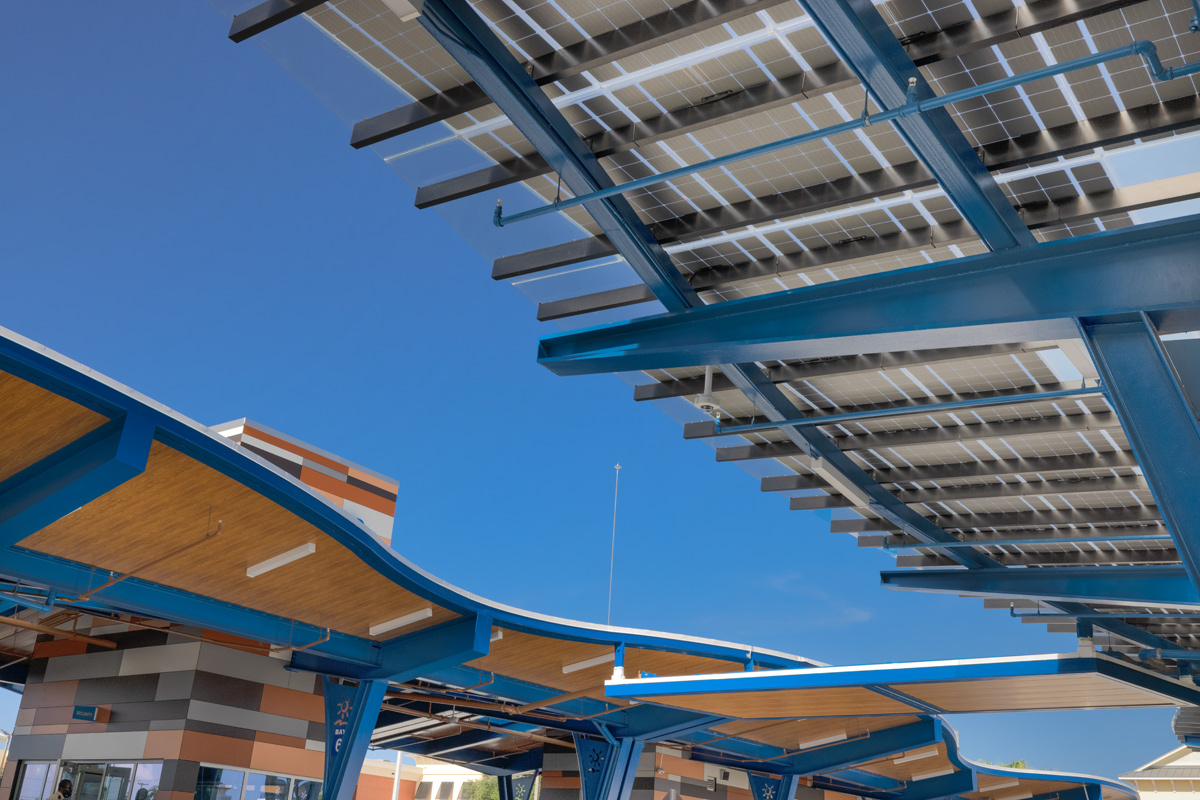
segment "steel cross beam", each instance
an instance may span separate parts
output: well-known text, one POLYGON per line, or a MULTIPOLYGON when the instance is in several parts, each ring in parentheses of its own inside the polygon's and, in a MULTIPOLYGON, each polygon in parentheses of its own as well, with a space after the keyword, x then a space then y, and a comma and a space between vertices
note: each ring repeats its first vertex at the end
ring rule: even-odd
POLYGON ((957 346, 1076 338, 1078 317, 1150 311, 1162 333, 1200 328, 1200 271, 1195 268, 1200 243, 1200 217, 1196 216, 1053 242, 1012 252, 992 253, 733 301, 542 338, 538 361, 558 374, 587 374, 682 367, 735 361, 768 361, 957 346))
POLYGON ((228 38, 237 44, 262 32, 324 4, 327 0, 265 0, 267 1, 233 17, 228 38))
MULTIPOLYGON (((574 196, 612 187, 613 182, 590 151, 534 81, 465 0, 426 0, 419 19, 422 25, 470 75, 551 166, 574 196)), ((668 309, 679 310, 700 304, 699 298, 637 216, 630 202, 619 195, 584 204, 607 238, 620 250, 627 262, 668 309)))
MULTIPOLYGON (((896 126, 983 241, 994 251, 1034 245, 1035 240, 946 110, 942 109, 899 120, 896 126)), ((906 105, 909 84, 915 84, 917 100, 934 97, 933 91, 870 0, 799 0, 826 38, 885 110, 906 105)))
MULTIPOLYGON (((1087 344, 1157 503, 1183 562, 1193 582, 1200 586, 1200 507, 1195 498, 1195 488, 1200 477, 1200 431, 1194 410, 1181 387, 1152 322, 1142 313, 1134 320, 1118 322, 1081 320, 1080 333, 1087 344)), ((1192 268, 1200 265, 1199 257, 1192 268)))

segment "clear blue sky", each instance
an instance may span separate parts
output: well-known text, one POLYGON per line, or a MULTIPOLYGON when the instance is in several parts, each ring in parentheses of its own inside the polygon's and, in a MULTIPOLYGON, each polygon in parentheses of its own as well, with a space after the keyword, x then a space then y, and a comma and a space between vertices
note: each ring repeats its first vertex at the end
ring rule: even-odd
MULTIPOLYGON (((557 378, 535 364, 536 338, 553 330, 535 322, 533 306, 511 287, 490 281, 489 266, 434 214, 414 211, 411 191, 375 155, 350 149, 347 128, 253 44, 235 46, 226 40, 227 22, 202 1, 114 3, 12 4, 0 29, 0 72, 5 75, 0 147, 4 155, 0 200, 0 322, 210 425, 245 415, 391 475, 401 482, 396 544, 415 563, 477 594, 533 610, 601 622, 605 614, 614 463, 623 463, 613 622, 747 642, 837 663, 1006 655, 1074 650, 1074 640, 981 608, 980 602, 882 590, 876 573, 894 562, 880 553, 858 551, 850 537, 830 535, 822 519, 788 511, 785 500, 760 494, 756 481, 731 465, 718 465, 704 443, 683 441, 680 428, 614 377, 557 378)), ((967 756, 1116 776, 1175 746, 1166 710, 955 718, 967 756)), ((11 727, 14 696, 0 691, 0 729, 11 727)))

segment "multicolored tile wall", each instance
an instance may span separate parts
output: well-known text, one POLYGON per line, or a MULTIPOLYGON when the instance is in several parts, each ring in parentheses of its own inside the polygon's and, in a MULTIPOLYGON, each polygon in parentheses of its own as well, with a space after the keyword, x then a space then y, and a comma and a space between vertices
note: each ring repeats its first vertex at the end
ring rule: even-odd
POLYGON ((16 722, 0 797, 9 797, 19 761, 119 761, 162 760, 163 768, 156 800, 191 800, 201 762, 251 771, 321 779, 324 763, 324 706, 320 682, 314 674, 286 671, 287 661, 271 656, 265 646, 201 629, 174 627, 170 630, 141 629, 137 619, 131 624, 83 617, 77 631, 117 643, 117 650, 75 640, 41 637, 35 649, 16 722), (76 707, 96 707, 108 710, 108 722, 81 722, 72 718, 76 707))
POLYGON ((372 531, 386 541, 391 542, 399 483, 378 473, 250 420, 242 419, 214 427, 213 430, 297 478, 358 519, 372 531))

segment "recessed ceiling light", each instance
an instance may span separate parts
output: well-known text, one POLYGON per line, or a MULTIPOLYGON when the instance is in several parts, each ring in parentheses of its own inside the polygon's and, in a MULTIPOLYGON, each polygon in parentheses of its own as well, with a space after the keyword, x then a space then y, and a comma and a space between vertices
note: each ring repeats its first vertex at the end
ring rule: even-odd
POLYGON ((900 758, 895 758, 893 764, 900 764, 919 760, 931 757, 936 755, 940 752, 937 747, 933 747, 926 750, 918 751, 900 758))
POLYGON ((847 734, 843 732, 838 734, 833 735, 819 739, 801 742, 796 746, 800 749, 804 749, 837 742, 842 741, 847 739, 847 734))
POLYGON ((604 655, 562 666, 562 674, 568 674, 591 667, 611 662, 615 660, 615 652, 611 652, 604 655))
POLYGON ((912 780, 920 780, 944 776, 956 772, 955 768, 951 767, 941 770, 919 774, 915 774, 912 776, 912 780))
POLYGON ((248 567, 246 571, 247 577, 253 578, 314 553, 316 549, 315 543, 310 542, 303 545, 248 567))
POLYGON ((409 625, 432 616, 432 608, 427 608, 369 627, 369 635, 374 636, 409 625))

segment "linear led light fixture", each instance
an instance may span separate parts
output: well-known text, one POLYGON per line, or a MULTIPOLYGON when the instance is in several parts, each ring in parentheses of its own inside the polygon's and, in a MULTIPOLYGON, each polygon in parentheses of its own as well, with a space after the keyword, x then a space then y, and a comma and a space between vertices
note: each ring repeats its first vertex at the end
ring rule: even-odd
POLYGON ((503 629, 494 629, 490 637, 490 642, 498 641, 503 639, 503 629))
POLYGON ((247 577, 252 578, 256 577, 312 554, 316 552, 316 545, 312 541, 248 567, 246 571, 247 577))
POLYGON ((1010 781, 994 785, 989 787, 985 790, 980 790, 983 791, 992 792, 1000 789, 1011 788, 1020 785, 1020 780, 1012 780, 1010 781))
POLYGON ((377 635, 403 627, 428 618, 432 616, 433 612, 432 608, 428 607, 420 610, 370 627, 368 633, 372 636, 377 635))
POLYGON ((914 774, 912 777, 912 781, 921 780, 938 777, 954 773, 956 769, 952 767, 948 768, 921 774, 914 774))
POLYGON ((846 732, 842 732, 837 734, 814 740, 799 742, 797 746, 798 749, 807 749, 846 740, 848 738, 846 732))
POLYGON ((901 764, 928 758, 936 755, 940 752, 936 746, 925 750, 915 752, 909 755, 894 759, 893 764, 901 764))
POLYGON ((610 652, 603 655, 562 666, 562 674, 569 674, 578 671, 610 662, 615 661, 615 652, 610 652))
POLYGON ((1019 794, 1008 796, 1001 798, 996 798, 996 800, 1028 800, 1034 796, 1031 792, 1025 792, 1019 794))

